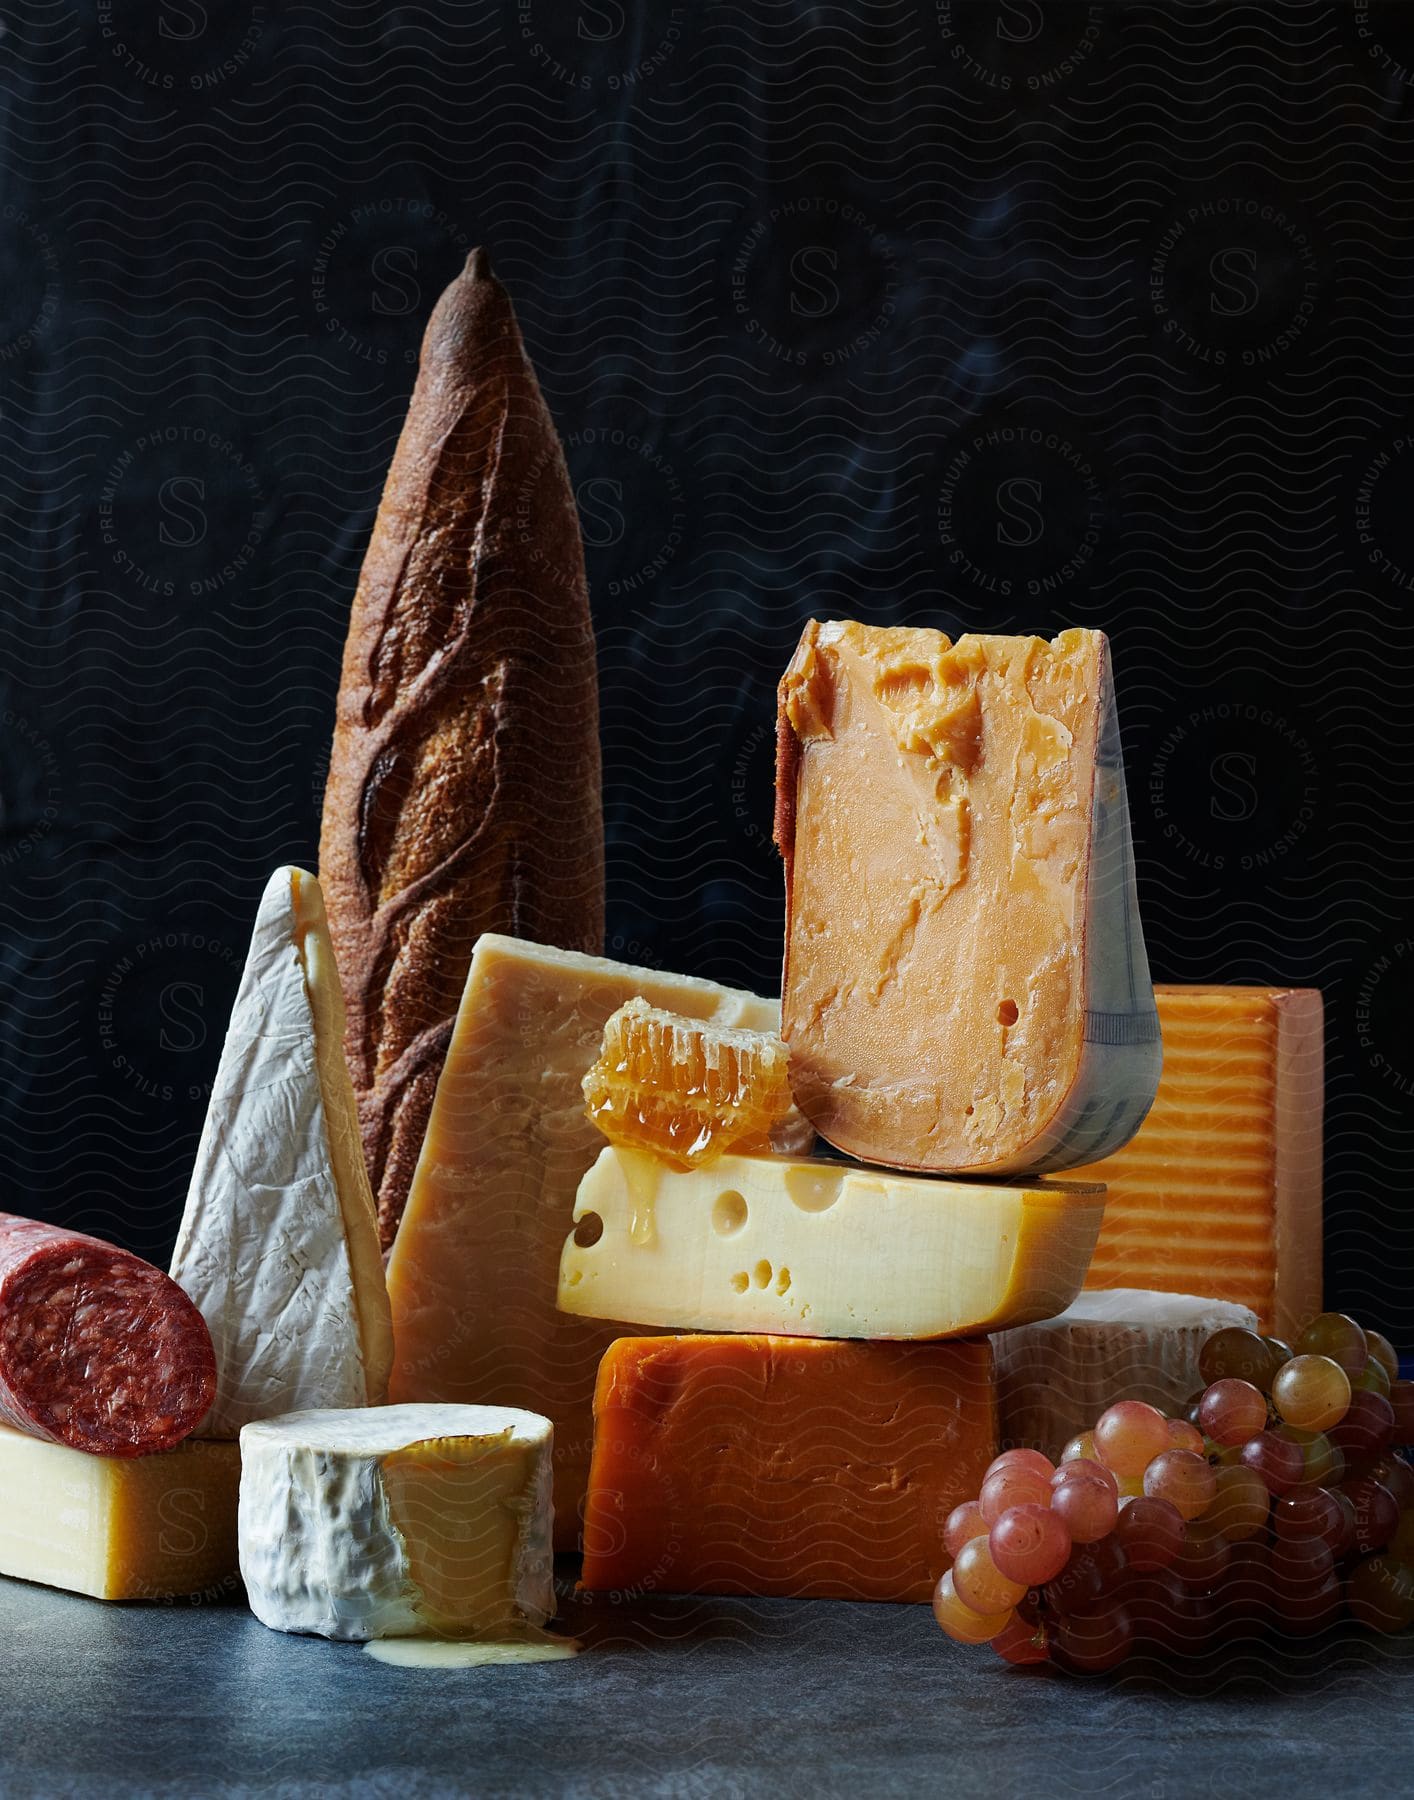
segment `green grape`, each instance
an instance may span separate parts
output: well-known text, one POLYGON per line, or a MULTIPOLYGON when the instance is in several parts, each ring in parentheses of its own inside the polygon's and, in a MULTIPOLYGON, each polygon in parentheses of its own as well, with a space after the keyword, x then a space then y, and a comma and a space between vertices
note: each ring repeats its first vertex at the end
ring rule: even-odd
POLYGON ((1370 1359, 1383 1369, 1390 1382, 1399 1378, 1398 1356, 1389 1339, 1379 1332, 1366 1329, 1366 1336, 1370 1359))
POLYGON ((1002 1575, 993 1562, 987 1537, 977 1537, 966 1543, 956 1557, 951 1571, 955 1596, 976 1614, 986 1615, 1011 1611, 1026 1594, 1027 1585, 1002 1575))
POLYGON ((1095 1449, 1093 1433, 1089 1431, 1084 1431, 1071 1438, 1067 1443, 1061 1453, 1060 1461, 1062 1465, 1079 1460, 1098 1463, 1099 1459, 1095 1449))
POLYGON ((1303 1466, 1298 1482, 1307 1485, 1330 1486, 1343 1480, 1346 1473, 1346 1457, 1328 1435, 1288 1425, 1282 1425, 1277 1428, 1273 1435, 1292 1443, 1302 1452, 1303 1466))
POLYGON ((1414 1507, 1401 1512, 1396 1529, 1389 1546, 1390 1553, 1407 1567, 1414 1568, 1414 1507))
POLYGON ((1363 1391, 1375 1393, 1381 1397, 1388 1398, 1391 1387, 1391 1379, 1383 1363, 1372 1354, 1365 1367, 1360 1373, 1351 1378, 1352 1389, 1357 1392, 1363 1391))
POLYGON ((1414 1381, 1400 1380, 1392 1382, 1388 1397, 1395 1416, 1395 1428, 1394 1443, 1403 1446, 1414 1446, 1414 1381))
POLYGON ((1272 1387, 1272 1400, 1277 1411, 1286 1424, 1313 1431, 1325 1431, 1344 1417, 1351 1400, 1350 1378, 1344 1368, 1335 1360, 1323 1354, 1305 1353, 1298 1355, 1278 1372, 1272 1387))
POLYGON ((1237 1463, 1214 1470, 1216 1494, 1203 1518, 1233 1543, 1244 1542, 1263 1532, 1268 1522, 1272 1503, 1266 1484, 1256 1470, 1237 1463))
POLYGON ((979 1615, 964 1603, 955 1591, 952 1574, 949 1570, 938 1583, 933 1598, 933 1608, 938 1624, 947 1635, 955 1641, 967 1644, 980 1644, 989 1642, 1005 1629, 1013 1615, 1011 1610, 989 1615, 979 1615))
POLYGON ((1243 1379, 1266 1392, 1278 1365, 1276 1356, 1266 1341, 1256 1333, 1240 1327, 1225 1327, 1209 1337, 1199 1353, 1199 1373, 1206 1387, 1221 1379, 1243 1379))
POLYGON ((1298 1358, 1307 1355, 1323 1356, 1337 1362, 1351 1378, 1364 1368, 1368 1359, 1368 1342, 1363 1328, 1349 1315, 1333 1312, 1323 1312, 1311 1321, 1296 1339, 1295 1350, 1298 1358))

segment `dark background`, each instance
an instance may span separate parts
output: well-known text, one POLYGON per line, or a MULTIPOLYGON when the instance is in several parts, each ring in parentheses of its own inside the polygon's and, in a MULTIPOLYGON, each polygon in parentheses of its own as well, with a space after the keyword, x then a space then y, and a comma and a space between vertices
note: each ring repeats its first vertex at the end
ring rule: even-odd
POLYGON ((564 438, 581 508, 601 650, 613 954, 776 991, 782 886, 769 836, 774 681, 811 612, 1011 632, 1098 625, 1113 635, 1147 935, 1158 979, 1319 984, 1328 1002, 1328 1296, 1414 1348, 1411 873, 1414 285, 1414 9, 1336 5, 758 4, 535 0, 414 6, 52 2, 6 9, 0 204, 0 833, 1 1205, 89 1228, 166 1258, 260 887, 276 862, 312 863, 346 613, 431 304, 474 243, 490 244, 564 438))

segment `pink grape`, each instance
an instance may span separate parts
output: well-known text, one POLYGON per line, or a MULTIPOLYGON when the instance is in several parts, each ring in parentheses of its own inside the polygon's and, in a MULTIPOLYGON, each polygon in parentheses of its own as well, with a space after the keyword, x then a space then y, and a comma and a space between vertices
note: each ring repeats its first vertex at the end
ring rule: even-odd
POLYGON ((1391 1492, 1402 1513, 1414 1507, 1414 1471, 1410 1465, 1391 1453, 1382 1454, 1368 1469, 1361 1472, 1370 1474, 1391 1492))
POLYGON ((1414 1622, 1414 1573, 1390 1556, 1372 1556, 1359 1562, 1351 1573, 1346 1591, 1349 1608, 1353 1618, 1366 1627, 1386 1634, 1401 1630, 1414 1622))
POLYGON ((956 1558, 965 1544, 973 1539, 987 1534, 989 1527, 982 1515, 980 1507, 976 1501, 969 1501, 961 1504, 950 1513, 944 1527, 944 1546, 950 1557, 956 1558))
POLYGON ((1117 1487, 1111 1475, 1101 1465, 1084 1463, 1062 1468, 1052 1482, 1051 1508, 1063 1521, 1074 1543, 1088 1544, 1106 1536, 1114 1528, 1119 1511, 1117 1487))
POLYGON ((1266 1427, 1267 1419, 1267 1404, 1265 1396, 1252 1383, 1236 1378, 1226 1378, 1213 1383, 1205 1392, 1200 1405, 1199 1423, 1203 1432, 1218 1445, 1225 1447, 1239 1446, 1266 1427))
POLYGON ((984 1478, 979 1498, 981 1513, 989 1526, 994 1526, 1000 1517, 1011 1508, 1027 1505, 1048 1506, 1050 1498, 1050 1474, 1044 1475, 1029 1467, 1012 1465, 998 1470, 984 1478))
POLYGON ((1399 1378, 1398 1357, 1390 1340, 1378 1332, 1366 1328, 1367 1347, 1370 1359, 1382 1368, 1391 1382, 1399 1378))
POLYGON ((1216 1475, 1204 1458, 1186 1450, 1174 1449, 1157 1456, 1148 1466, 1144 1475, 1144 1492, 1151 1497, 1170 1501, 1186 1521, 1196 1519, 1211 1506, 1217 1495, 1216 1475))
POLYGON ((1240 1464, 1215 1469, 1216 1497, 1204 1517, 1234 1543, 1248 1541, 1266 1528, 1271 1508, 1271 1497, 1261 1477, 1253 1470, 1240 1464))
POLYGON ((1120 1512, 1114 1533, 1115 1542, 1123 1550, 1131 1568, 1141 1571, 1156 1570, 1168 1567, 1177 1555, 1184 1541, 1184 1521, 1176 1508, 1167 1500, 1140 1497, 1134 1499, 1120 1512))
POLYGON ((1042 1585, 1053 1578, 1064 1567, 1071 1550, 1071 1539, 1062 1519, 1046 1506, 1026 1503, 1007 1509, 992 1526, 989 1541, 993 1562, 1002 1574, 1029 1587, 1042 1585))
POLYGON ((1298 1589, 1274 1587, 1272 1601, 1276 1620, 1283 1635, 1306 1635, 1324 1631, 1339 1620, 1342 1598, 1342 1584, 1336 1575, 1332 1574, 1319 1583, 1298 1589))
POLYGON ((1052 1657, 1063 1666, 1084 1673, 1098 1673, 1115 1667, 1131 1651, 1135 1636, 1134 1624, 1124 1606, 1115 1606, 1105 1612, 1094 1614, 1065 1614, 1057 1617, 1050 1645, 1052 1657))
POLYGON ((1168 1421, 1169 1447, 1189 1451, 1200 1456, 1206 1455, 1203 1432, 1193 1423, 1184 1419, 1176 1419, 1168 1421))
POLYGON ((1038 1450, 1023 1447, 1004 1451, 992 1460, 984 1473, 984 1481, 1000 1469, 1009 1468, 1030 1469, 1049 1483, 1056 1467, 1050 1459, 1038 1450))
POLYGON ((1334 1558, 1329 1546, 1317 1536, 1289 1537, 1278 1537, 1272 1550, 1271 1566, 1274 1589, 1280 1598, 1282 1594, 1298 1595, 1320 1587, 1334 1572, 1334 1558))
POLYGON ((1365 1475, 1345 1484, 1344 1491, 1355 1511, 1354 1547, 1363 1555, 1385 1550, 1399 1526, 1399 1509, 1391 1492, 1371 1476, 1365 1475))
POLYGON ((1094 1429, 1094 1441, 1100 1460, 1119 1477, 1141 1477, 1151 1460, 1169 1447, 1168 1420, 1155 1408, 1141 1401, 1122 1401, 1111 1406, 1102 1414, 1094 1429))
POLYGON ((991 1648, 1012 1665, 1024 1666, 1049 1661, 1048 1632, 1044 1625, 1033 1619, 1024 1618, 1020 1613, 1015 1613, 1011 1621, 991 1643, 991 1648))
POLYGON ((1280 1496, 1299 1484, 1304 1472, 1304 1460, 1299 1446, 1270 1432, 1257 1433, 1242 1448, 1240 1460, 1243 1465, 1254 1469, 1272 1494, 1280 1496))
POLYGON ((1272 1518, 1278 1542, 1316 1539, 1335 1555, 1346 1534, 1346 1523, 1338 1498, 1327 1490, 1317 1487, 1302 1487, 1278 1499, 1274 1504, 1272 1518))
POLYGON ((1205 1592, 1216 1586, 1231 1560, 1233 1547, 1225 1536, 1200 1519, 1185 1526, 1184 1542, 1171 1566, 1186 1586, 1205 1592))
POLYGON ((1327 1434, 1331 1442, 1349 1458, 1358 1459, 1379 1456, 1393 1440, 1395 1422, 1393 1410, 1388 1400, 1374 1392, 1360 1391, 1352 1394, 1348 1409, 1341 1420, 1329 1428, 1327 1434))

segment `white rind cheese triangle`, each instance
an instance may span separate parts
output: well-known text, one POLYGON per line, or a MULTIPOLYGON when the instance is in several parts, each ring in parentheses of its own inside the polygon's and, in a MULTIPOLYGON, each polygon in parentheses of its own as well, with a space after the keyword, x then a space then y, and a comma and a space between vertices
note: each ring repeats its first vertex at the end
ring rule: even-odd
POLYGON ((265 888, 224 1046, 170 1272, 205 1316, 215 1345, 219 1375, 218 1396, 201 1429, 204 1437, 234 1438, 246 1423, 295 1410, 377 1404, 385 1400, 392 1352, 391 1324, 373 1201, 363 1159, 352 1087, 342 1049, 344 1011, 319 883, 303 870, 278 868, 265 888))

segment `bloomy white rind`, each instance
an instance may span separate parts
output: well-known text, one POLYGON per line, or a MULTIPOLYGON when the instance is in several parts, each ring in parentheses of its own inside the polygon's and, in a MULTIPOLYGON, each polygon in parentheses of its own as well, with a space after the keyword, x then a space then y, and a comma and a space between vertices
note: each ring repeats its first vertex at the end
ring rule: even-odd
POLYGON ((513 1579, 514 1604, 528 1625, 541 1625, 555 1613, 551 1542, 552 1431, 547 1419, 519 1409, 435 1404, 410 1404, 348 1410, 314 1409, 248 1424, 240 1434, 242 1464, 238 1523, 240 1566, 252 1611, 269 1628, 354 1642, 427 1633, 403 1538, 390 1515, 378 1460, 431 1439, 505 1437, 528 1448, 535 1455, 530 1494, 523 1516, 513 1579))

